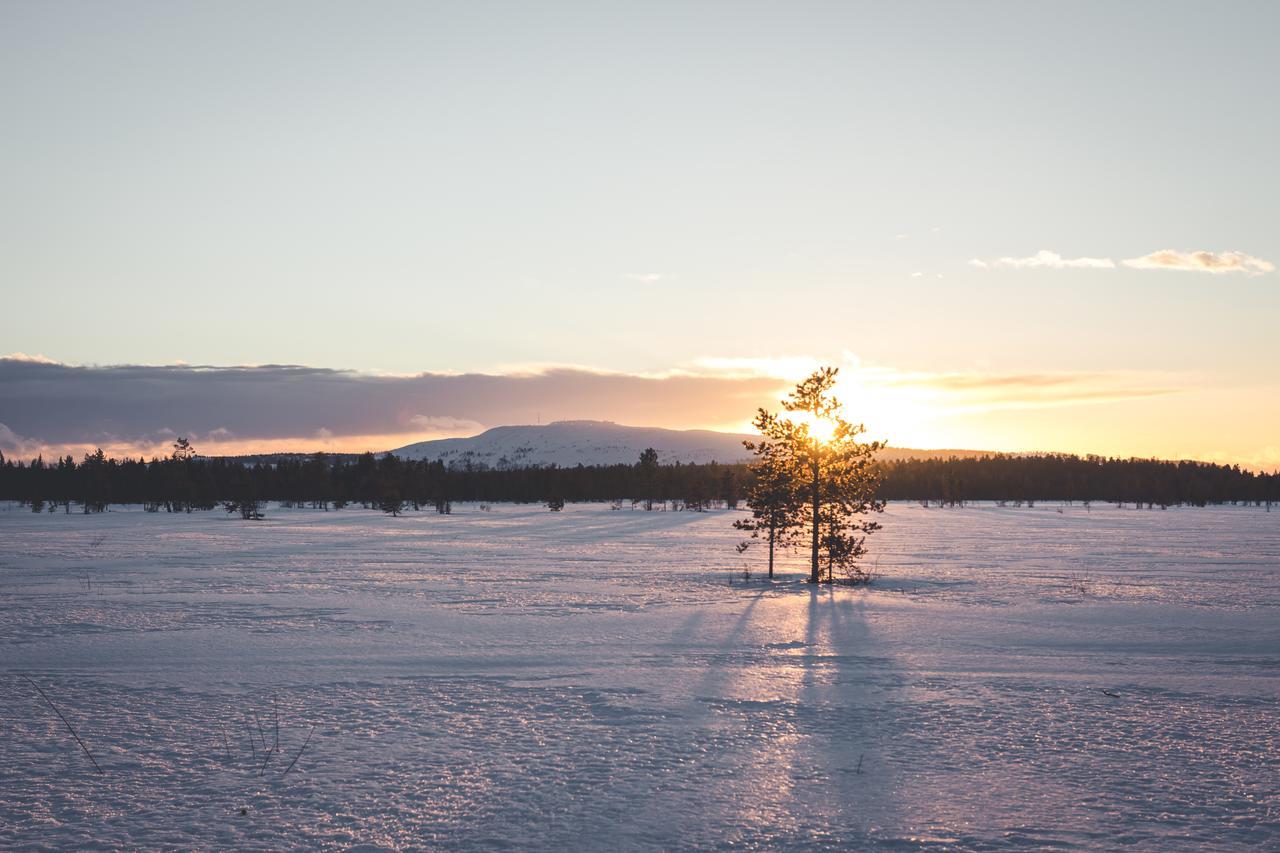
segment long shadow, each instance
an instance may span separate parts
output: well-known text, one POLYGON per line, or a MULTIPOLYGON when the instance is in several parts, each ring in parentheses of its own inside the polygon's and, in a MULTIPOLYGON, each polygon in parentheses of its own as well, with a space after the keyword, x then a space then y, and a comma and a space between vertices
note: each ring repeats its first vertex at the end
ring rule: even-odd
POLYGON ((894 660, 876 652, 876 640, 867 621, 865 602, 857 591, 828 587, 810 587, 806 611, 806 648, 797 696, 796 729, 804 737, 805 751, 797 753, 793 771, 796 788, 816 795, 816 811, 824 816, 827 830, 847 830, 854 834, 843 843, 856 844, 872 840, 865 835, 869 828, 893 825, 895 811, 889 797, 894 788, 891 763, 886 760, 884 745, 893 717, 891 712, 894 660))
MULTIPOLYGON (((734 659, 734 652, 743 649, 743 640, 758 605, 769 590, 764 587, 751 596, 725 636, 699 643, 698 633, 704 628, 704 614, 700 611, 690 615, 671 637, 671 656, 684 655, 686 666, 691 668, 704 661, 700 676, 683 695, 677 693, 671 696, 677 706, 669 709, 688 717, 677 724, 679 731, 695 745, 702 741, 702 733, 713 730, 714 705, 731 679, 737 676, 743 663, 734 659)), ((673 840, 666 834, 690 816, 682 814, 678 803, 673 804, 660 794, 655 794, 641 804, 617 827, 627 835, 641 827, 641 836, 650 836, 657 847, 669 847, 673 840)), ((714 763, 716 756, 698 758, 699 753, 695 752, 688 757, 694 761, 675 776, 689 785, 706 784, 706 778, 714 776, 714 770, 702 764, 708 761, 714 763)), ((686 828, 693 833, 697 825, 676 828, 675 840, 683 837, 686 828)), ((677 658, 672 662, 678 670, 681 661, 677 658)))
POLYGON ((749 601, 725 638, 707 655, 708 661, 697 687, 691 693, 690 698, 693 703, 704 702, 706 697, 720 697, 720 691, 731 675, 733 652, 741 649, 741 640, 756 608, 768 590, 762 587, 749 601))

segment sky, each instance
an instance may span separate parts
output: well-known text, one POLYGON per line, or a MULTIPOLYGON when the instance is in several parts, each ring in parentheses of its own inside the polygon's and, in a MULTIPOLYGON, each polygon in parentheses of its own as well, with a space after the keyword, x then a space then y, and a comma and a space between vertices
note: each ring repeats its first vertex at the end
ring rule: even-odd
POLYGON ((99 445, 143 453, 181 432, 209 449, 371 450, 503 424, 586 417, 657 426, 739 429, 816 363, 840 365, 847 413, 893 445, 1196 458, 1280 468, 1280 372, 1273 346, 1280 309, 1279 169, 1279 5, 1267 2, 735 3, 84 3, 8 1, 0 5, 0 355, 0 449, 11 455, 99 445))

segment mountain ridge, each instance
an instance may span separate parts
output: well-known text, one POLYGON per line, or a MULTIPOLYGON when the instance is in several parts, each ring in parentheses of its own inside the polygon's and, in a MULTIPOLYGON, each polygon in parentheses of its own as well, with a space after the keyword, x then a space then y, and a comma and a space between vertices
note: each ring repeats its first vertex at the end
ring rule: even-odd
MULTIPOLYGON (((428 440, 403 446, 386 452, 404 459, 440 461, 451 467, 521 468, 558 466, 632 464, 637 461, 641 452, 650 447, 657 449, 660 465, 721 462, 727 464, 748 461, 752 456, 741 443, 759 436, 710 430, 681 430, 652 427, 625 426, 610 421, 568 420, 541 425, 511 425, 494 427, 474 436, 428 440)), ((890 448, 878 456, 883 459, 926 458, 981 455, 989 451, 955 450, 921 450, 890 448)))

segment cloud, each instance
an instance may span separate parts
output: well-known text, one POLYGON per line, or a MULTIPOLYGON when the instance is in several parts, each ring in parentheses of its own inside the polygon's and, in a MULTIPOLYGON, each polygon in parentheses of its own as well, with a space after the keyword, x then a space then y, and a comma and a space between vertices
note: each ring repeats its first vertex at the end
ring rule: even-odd
MULTIPOLYGON (((1275 271, 1275 265, 1266 260, 1235 251, 1217 253, 1208 251, 1183 252, 1165 249, 1137 258, 1122 260, 1121 265, 1132 269, 1197 271, 1218 274, 1238 272, 1253 276, 1275 271)), ((1117 265, 1111 258, 1082 257, 1070 259, 1048 250, 1041 250, 1032 256, 1019 258, 1008 257, 986 260, 976 258, 969 260, 969 265, 979 269, 1009 268, 1007 269, 1115 269, 1117 265)))
POLYGON ((32 355, 21 352, 15 352, 4 356, 0 356, 1 359, 41 364, 56 364, 56 361, 39 354, 32 355))
POLYGON ((11 458, 22 459, 34 457, 43 451, 41 442, 26 438, 16 433, 4 423, 0 423, 0 453, 11 458))
POLYGON ((1158 371, 1125 371, 1004 373, 988 371, 906 371, 891 367, 864 363, 853 353, 845 351, 839 359, 817 360, 809 357, 705 358, 697 361, 697 369, 741 377, 759 375, 778 378, 780 395, 788 390, 784 384, 800 380, 825 363, 841 367, 837 394, 851 401, 859 397, 875 402, 868 409, 886 411, 901 407, 908 400, 925 407, 932 417, 944 413, 960 414, 987 411, 1042 408, 1111 402, 1181 393, 1186 376, 1158 371))
POLYGON ((594 418, 632 424, 699 427, 725 423, 729 417, 777 399, 778 379, 756 373, 710 375, 707 371, 653 376, 549 366, 527 373, 418 374, 411 376, 389 376, 295 365, 234 366, 186 365, 79 366, 0 357, 0 448, 9 456, 74 452, 99 446, 118 455, 163 455, 176 435, 188 436, 202 453, 254 452, 260 450, 381 451, 447 432, 479 432, 483 426, 594 418))
POLYGON ((695 370, 728 377, 769 377, 790 381, 797 381, 807 376, 823 365, 818 359, 805 356, 763 357, 710 357, 699 359, 695 362, 695 370))
POLYGON ((1239 272, 1252 276, 1275 271, 1275 266, 1271 262, 1239 252, 1232 251, 1217 253, 1206 251, 1182 252, 1166 249, 1140 257, 1121 261, 1124 266, 1136 269, 1153 270, 1162 269, 1205 272, 1216 274, 1239 272))
POLYGON ((1171 374, 1135 371, 1016 373, 966 372, 899 372, 884 368, 866 368, 866 382, 884 386, 919 389, 927 393, 936 405, 957 412, 967 412, 1038 408, 1112 402, 1173 394, 1182 391, 1178 377, 1171 374))
POLYGON ((1041 250, 1034 255, 1022 258, 1004 257, 987 261, 975 258, 969 261, 969 265, 982 269, 998 268, 1027 269, 1043 268, 1052 269, 1111 269, 1115 267, 1115 262, 1108 258, 1081 257, 1072 259, 1064 258, 1057 253, 1049 250, 1041 250))
POLYGON ((637 282, 649 284, 676 278, 675 274, 652 272, 648 273, 628 273, 623 275, 623 277, 637 282))
POLYGON ((425 432, 437 434, 447 434, 464 436, 475 435, 485 430, 484 425, 472 420, 449 416, 413 415, 409 420, 415 427, 425 432))

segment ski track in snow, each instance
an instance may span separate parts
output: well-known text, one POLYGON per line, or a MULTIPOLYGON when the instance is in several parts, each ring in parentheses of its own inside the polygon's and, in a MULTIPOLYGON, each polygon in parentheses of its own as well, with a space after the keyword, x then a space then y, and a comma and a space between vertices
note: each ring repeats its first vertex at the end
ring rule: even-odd
POLYGON ((802 583, 803 561, 788 556, 775 585, 761 581, 758 548, 745 555, 757 574, 744 584, 731 513, 612 511, 608 505, 571 505, 561 514, 536 506, 458 506, 452 516, 269 508, 267 520, 252 524, 213 513, 157 515, 126 507, 101 515, 38 514, 0 503, 0 848, 324 848, 626 849, 742 846, 775 849, 1003 849, 1132 845, 1150 850, 1280 848, 1280 515, 1252 507, 1146 510, 1109 506, 935 509, 892 504, 870 546, 881 577, 871 589, 813 589, 802 583), (23 674, 41 684, 107 772, 100 776, 23 674))

